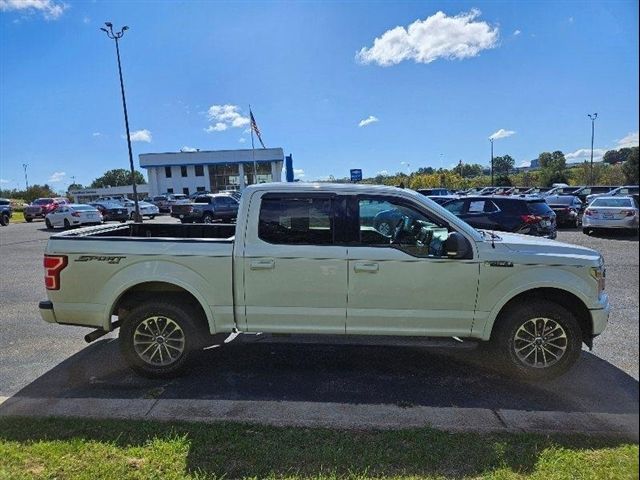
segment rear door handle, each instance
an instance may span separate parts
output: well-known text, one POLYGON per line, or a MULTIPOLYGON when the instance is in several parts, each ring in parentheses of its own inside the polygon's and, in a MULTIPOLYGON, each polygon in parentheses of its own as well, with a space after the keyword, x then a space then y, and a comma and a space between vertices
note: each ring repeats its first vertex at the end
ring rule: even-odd
POLYGON ((356 272, 371 273, 377 273, 379 270, 379 265, 378 263, 362 262, 356 262, 354 266, 354 271, 356 272))
POLYGON ((275 260, 271 258, 267 259, 265 259, 255 260, 250 262, 250 269, 253 270, 264 270, 273 269, 275 266, 275 260))

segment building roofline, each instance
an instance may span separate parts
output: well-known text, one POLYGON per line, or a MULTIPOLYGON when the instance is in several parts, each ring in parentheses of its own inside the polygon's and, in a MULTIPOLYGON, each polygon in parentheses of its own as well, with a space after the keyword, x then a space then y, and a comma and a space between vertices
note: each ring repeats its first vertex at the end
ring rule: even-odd
MULTIPOLYGON (((251 152, 255 149, 225 149, 223 150, 205 150, 189 151, 167 152, 158 152, 144 153, 138 154, 139 157, 144 156, 156 155, 185 154, 191 154, 214 153, 241 152, 251 152)), ((281 147, 271 147, 273 148, 257 149, 254 150, 258 152, 268 150, 280 150, 284 152, 284 149, 281 147)))

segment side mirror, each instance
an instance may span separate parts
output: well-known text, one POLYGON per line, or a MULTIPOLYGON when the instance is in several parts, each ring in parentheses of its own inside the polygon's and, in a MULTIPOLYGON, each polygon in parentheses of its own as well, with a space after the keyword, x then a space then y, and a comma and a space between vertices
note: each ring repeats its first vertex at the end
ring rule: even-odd
POLYGON ((445 253, 448 258, 461 259, 466 259, 471 258, 471 246, 468 240, 461 234, 457 232, 451 232, 449 235, 445 243, 445 253))

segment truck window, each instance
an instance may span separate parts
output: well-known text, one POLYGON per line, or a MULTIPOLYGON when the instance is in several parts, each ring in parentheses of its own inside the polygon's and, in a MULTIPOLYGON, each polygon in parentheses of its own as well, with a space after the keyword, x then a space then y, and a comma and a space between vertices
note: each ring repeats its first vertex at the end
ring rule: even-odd
POLYGON ((311 244, 318 245, 333 244, 334 234, 334 228, 332 216, 332 199, 326 198, 297 196, 293 198, 263 198, 261 205, 259 216, 258 235, 261 240, 271 243, 278 244, 307 245, 311 244))
POLYGON ((359 200, 359 243, 364 246, 387 246, 397 248, 413 256, 422 257, 441 257, 445 255, 444 244, 448 237, 449 232, 447 228, 418 210, 401 201, 372 198, 368 199, 364 198, 359 200))

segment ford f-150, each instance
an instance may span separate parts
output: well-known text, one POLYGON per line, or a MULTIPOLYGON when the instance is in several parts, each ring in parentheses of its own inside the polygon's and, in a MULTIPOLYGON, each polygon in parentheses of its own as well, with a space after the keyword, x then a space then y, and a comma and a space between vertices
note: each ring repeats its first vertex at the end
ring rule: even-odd
POLYGON ((193 351, 211 342, 211 335, 246 332, 355 335, 421 337, 451 337, 484 343, 490 352, 518 376, 534 380, 554 377, 567 371, 580 355, 582 343, 592 346, 593 338, 603 332, 610 316, 603 259, 598 252, 578 246, 523 235, 476 230, 434 202, 414 191, 382 186, 282 183, 250 186, 243 193, 236 224, 131 224, 91 227, 51 236, 43 262, 48 300, 39 303, 44 321, 95 328, 87 337, 88 342, 118 328, 122 353, 133 370, 148 376, 174 376, 187 365, 193 351))

